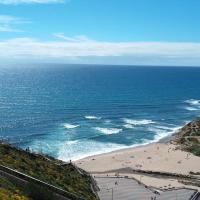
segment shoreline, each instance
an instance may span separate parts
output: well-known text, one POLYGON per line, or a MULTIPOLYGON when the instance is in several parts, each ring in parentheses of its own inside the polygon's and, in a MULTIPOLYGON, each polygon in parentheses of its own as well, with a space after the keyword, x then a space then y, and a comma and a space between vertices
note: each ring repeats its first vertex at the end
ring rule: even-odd
POLYGON ((125 147, 120 149, 114 150, 108 151, 110 152, 101 153, 83 157, 83 158, 72 160, 72 162, 76 163, 80 161, 85 159, 103 155, 111 154, 112 153, 116 153, 129 150, 133 149, 137 149, 146 147, 150 145, 159 143, 164 144, 168 143, 169 142, 173 139, 175 138, 178 133, 178 131, 170 135, 166 136, 165 136, 161 138, 157 141, 152 141, 148 143, 136 144, 135 146, 125 147))
POLYGON ((181 126, 177 126, 173 132, 169 132, 169 135, 165 135, 165 136, 153 139, 154 140, 145 141, 142 143, 135 144, 128 146, 124 146, 118 149, 109 150, 106 152, 94 152, 94 154, 90 155, 80 156, 77 158, 71 159, 72 161, 76 163, 77 162, 80 160, 81 160, 92 157, 97 156, 109 154, 115 152, 125 151, 129 149, 133 149, 142 147, 147 146, 152 144, 161 143, 167 143, 171 141, 175 138, 176 138, 177 134, 179 134, 180 130, 185 126, 188 124, 186 123, 185 123, 181 126))
POLYGON ((166 136, 155 142, 151 142, 147 144, 139 145, 134 147, 130 147, 109 152, 86 157, 75 161, 74 163, 79 167, 92 174, 96 173, 100 173, 112 171, 116 171, 120 169, 130 168, 134 170, 155 171, 162 172, 179 174, 188 175, 192 172, 200 172, 200 157, 194 155, 194 154, 181 150, 179 145, 173 142, 182 129, 179 129, 174 133, 170 135, 166 136))
POLYGON ((199 172, 200 166, 200 157, 198 157, 183 151, 177 149, 177 146, 172 144, 158 143, 153 143, 147 145, 126 149, 115 151, 108 153, 92 156, 76 161, 75 164, 79 167, 91 173, 103 172, 112 171, 125 168, 130 168, 139 170, 154 171, 166 172, 173 173, 189 175, 190 171, 199 172))

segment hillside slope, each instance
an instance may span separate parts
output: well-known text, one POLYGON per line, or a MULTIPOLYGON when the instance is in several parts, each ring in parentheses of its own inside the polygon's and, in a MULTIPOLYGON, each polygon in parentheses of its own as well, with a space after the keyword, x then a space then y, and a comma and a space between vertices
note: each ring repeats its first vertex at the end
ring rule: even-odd
POLYGON ((87 174, 81 173, 71 164, 65 164, 61 161, 48 157, 41 155, 35 154, 25 151, 16 148, 4 143, 0 143, 0 164, 11 168, 41 180, 58 187, 66 191, 74 194, 82 198, 89 200, 94 200, 96 199, 95 195, 92 191, 91 186, 91 178, 87 174))
POLYGON ((200 118, 197 119, 189 123, 182 128, 176 136, 174 141, 178 144, 179 144, 181 149, 192 153, 197 156, 200 156, 200 118))

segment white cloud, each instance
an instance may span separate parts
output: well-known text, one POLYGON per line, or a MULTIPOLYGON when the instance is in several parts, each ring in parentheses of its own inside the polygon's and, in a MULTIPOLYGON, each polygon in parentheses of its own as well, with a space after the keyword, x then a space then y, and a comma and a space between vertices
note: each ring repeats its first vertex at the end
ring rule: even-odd
POLYGON ((6 15, 0 15, 0 32, 18 32, 22 30, 17 29, 16 26, 20 24, 29 23, 29 22, 25 20, 14 16, 6 15))
POLYGON ((77 37, 68 37, 63 34, 57 34, 57 37, 64 39, 61 41, 42 41, 30 38, 17 38, 8 40, 0 41, 0 59, 16 59, 21 60, 25 59, 36 60, 40 60, 48 62, 51 61, 59 62, 61 61, 68 62, 72 61, 80 63, 97 63, 126 64, 144 64, 181 65, 200 65, 200 43, 183 43, 161 42, 103 42, 91 40, 85 36, 77 37))
POLYGON ((54 33, 53 36, 60 39, 70 42, 94 42, 94 40, 92 40, 86 36, 84 35, 78 35, 74 37, 65 36, 65 34, 63 33, 54 33))
POLYGON ((30 4, 34 3, 41 4, 58 3, 63 3, 66 1, 64 0, 0 0, 0 4, 8 5, 13 4, 13 5, 22 4, 30 4))

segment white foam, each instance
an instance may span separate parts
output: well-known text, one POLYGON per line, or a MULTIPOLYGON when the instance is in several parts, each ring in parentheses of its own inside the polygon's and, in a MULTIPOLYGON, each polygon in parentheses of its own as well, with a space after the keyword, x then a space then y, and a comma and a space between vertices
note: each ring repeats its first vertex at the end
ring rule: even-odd
POLYGON ((90 140, 80 140, 70 144, 71 141, 68 141, 64 143, 64 144, 60 146, 58 154, 58 159, 65 161, 73 160, 74 161, 82 159, 90 156, 97 155, 105 153, 107 153, 121 149, 125 149, 134 147, 146 145, 151 143, 155 141, 151 140, 148 140, 144 139, 141 144, 134 144, 130 146, 119 144, 111 143, 107 143, 90 140))
POLYGON ((69 129, 73 129, 79 127, 79 125, 75 125, 66 123, 65 125, 64 123, 64 128, 69 129))
MULTIPOLYGON (((106 153, 117 150, 122 149, 128 149, 126 148, 141 146, 149 144, 155 142, 159 141, 162 138, 174 133, 178 131, 182 126, 170 127, 160 125, 160 126, 149 127, 148 130, 152 131, 156 134, 153 140, 143 139, 142 143, 134 144, 130 146, 129 145, 125 145, 112 143, 107 143, 91 140, 84 139, 84 140, 67 141, 61 145, 60 146, 58 154, 58 159, 65 161, 73 160, 73 161, 81 159, 90 156, 106 153)), ((100 130, 102 131, 102 127, 100 130)))
POLYGON ((64 144, 69 145, 73 145, 78 143, 78 140, 71 140, 73 141, 68 141, 64 144))
POLYGON ((190 111, 196 111, 200 110, 200 100, 192 99, 188 99, 190 100, 187 100, 184 102, 190 105, 184 108, 187 110, 190 111))
POLYGON ((137 125, 145 125, 152 124, 157 123, 151 120, 144 119, 140 120, 136 120, 125 118, 123 119, 126 124, 137 125))
MULTIPOLYGON (((169 124, 169 127, 164 125, 153 125, 149 127, 148 126, 148 130, 153 132, 155 133, 155 137, 151 140, 146 139, 142 140, 142 143, 132 144, 134 145, 128 146, 130 145, 126 145, 111 143, 106 143, 92 140, 82 139, 84 140, 67 141, 61 145, 60 146, 58 153, 58 159, 65 161, 73 160, 73 161, 81 159, 86 157, 110 152, 121 149, 128 149, 126 148, 141 146, 149 144, 154 142, 158 142, 161 138, 171 135, 179 130, 182 126, 176 126, 176 127, 169 124)), ((123 129, 111 128, 101 128, 97 127, 94 129, 101 131, 101 133, 103 129, 104 133, 110 133, 112 132, 107 130, 111 130, 115 129, 115 134, 123 129)))
POLYGON ((192 107, 185 107, 186 110, 191 111, 195 111, 200 109, 193 107, 192 107))
POLYGON ((171 127, 161 126, 155 126, 153 127, 149 127, 148 130, 155 133, 154 140, 154 142, 156 142, 163 138, 171 135, 179 131, 182 126, 171 127))
POLYGON ((122 129, 116 128, 105 128, 97 127, 94 129, 104 134, 108 135, 112 134, 116 134, 122 131, 122 129))
POLYGON ((186 100, 185 102, 191 105, 200 105, 200 100, 192 99, 188 99, 190 100, 186 100))
POLYGON ((75 140, 77 141, 73 143, 69 143, 72 141, 67 141, 62 145, 60 146, 58 154, 58 159, 65 161, 73 160, 73 161, 81 159, 89 156, 96 155, 109 152, 112 151, 125 148, 127 146, 118 144, 110 143, 106 143, 90 140, 75 140))
POLYGON ((128 129, 133 129, 135 127, 131 124, 125 124, 122 126, 128 129))
POLYGON ((85 119, 93 120, 97 119, 101 119, 101 117, 93 116, 85 116, 85 119))
POLYGON ((169 130, 170 131, 174 129, 175 128, 177 127, 170 127, 161 125, 157 125, 153 127, 158 129, 165 130, 169 130))

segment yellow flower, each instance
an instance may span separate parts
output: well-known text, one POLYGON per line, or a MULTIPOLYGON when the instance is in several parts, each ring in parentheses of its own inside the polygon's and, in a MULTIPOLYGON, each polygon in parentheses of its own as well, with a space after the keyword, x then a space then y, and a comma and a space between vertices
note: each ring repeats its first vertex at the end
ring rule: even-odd
POLYGON ((27 198, 18 194, 14 194, 12 197, 12 200, 27 200, 27 198))

